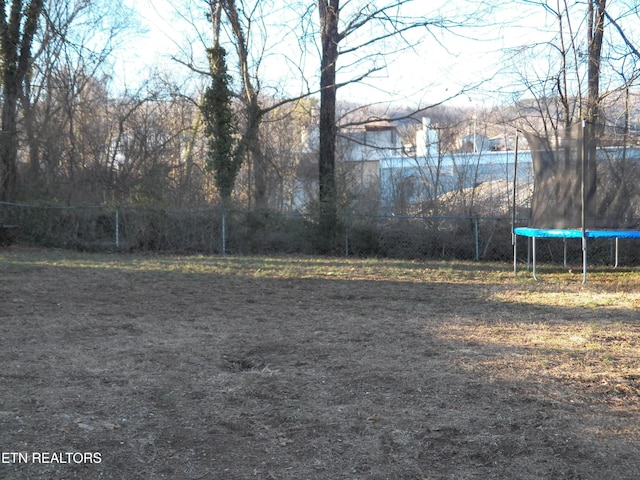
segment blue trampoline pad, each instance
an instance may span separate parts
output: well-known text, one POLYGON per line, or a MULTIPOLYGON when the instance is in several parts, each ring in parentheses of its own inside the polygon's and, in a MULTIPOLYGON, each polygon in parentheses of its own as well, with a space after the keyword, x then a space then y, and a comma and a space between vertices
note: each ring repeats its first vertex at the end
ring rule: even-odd
MULTIPOLYGON (((582 229, 540 229, 528 227, 518 227, 514 229, 514 233, 521 236, 541 238, 582 238, 582 229)), ((626 230, 587 230, 584 235, 588 238, 640 238, 640 231, 626 230)))

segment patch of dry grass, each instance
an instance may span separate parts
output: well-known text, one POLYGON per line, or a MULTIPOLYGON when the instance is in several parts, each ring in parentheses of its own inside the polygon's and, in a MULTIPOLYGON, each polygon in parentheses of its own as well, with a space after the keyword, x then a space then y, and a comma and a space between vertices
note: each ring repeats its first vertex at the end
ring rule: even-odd
POLYGON ((0 445, 11 450, 98 450, 106 460, 98 466, 0 465, 1 478, 94 479, 102 478, 157 479, 311 479, 592 478, 632 479, 640 469, 640 387, 638 298, 640 271, 593 270, 585 287, 577 275, 543 267, 539 283, 523 272, 514 278, 509 265, 462 262, 411 262, 361 259, 100 255, 71 252, 12 248, 0 252, 0 317, 5 328, 0 343, 0 445))

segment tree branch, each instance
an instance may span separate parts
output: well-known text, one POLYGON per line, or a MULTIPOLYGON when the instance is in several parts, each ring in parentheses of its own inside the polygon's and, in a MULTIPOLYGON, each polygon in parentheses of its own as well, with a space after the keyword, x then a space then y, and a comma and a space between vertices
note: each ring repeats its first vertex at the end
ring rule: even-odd
POLYGON ((606 10, 604 13, 606 17, 609 21, 615 28, 618 32, 626 45, 630 48, 633 53, 640 58, 640 52, 631 42, 626 35, 621 27, 611 16, 606 10))

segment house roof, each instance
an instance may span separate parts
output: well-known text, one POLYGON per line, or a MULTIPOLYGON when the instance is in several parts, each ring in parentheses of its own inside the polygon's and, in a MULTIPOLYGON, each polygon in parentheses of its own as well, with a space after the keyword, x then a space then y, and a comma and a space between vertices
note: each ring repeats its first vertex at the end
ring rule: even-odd
POLYGON ((389 122, 385 122, 381 121, 381 122, 370 123, 365 125, 365 130, 368 131, 385 131, 394 130, 397 128, 389 122))

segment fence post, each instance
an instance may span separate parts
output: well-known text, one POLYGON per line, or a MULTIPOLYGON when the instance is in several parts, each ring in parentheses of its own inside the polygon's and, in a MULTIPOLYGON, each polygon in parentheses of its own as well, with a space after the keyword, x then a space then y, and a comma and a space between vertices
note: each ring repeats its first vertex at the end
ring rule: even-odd
POLYGON ((120 245, 119 238, 119 212, 118 207, 116 204, 115 211, 115 245, 116 249, 119 249, 120 245))
POLYGON ((226 210, 224 207, 222 212, 221 231, 221 250, 223 255, 227 254, 226 253, 226 210))
POLYGON ((474 226, 475 248, 475 261, 479 261, 480 257, 479 250, 479 234, 478 221, 478 217, 473 218, 474 222, 474 226))
POLYGON ((349 258, 349 229, 350 217, 349 215, 345 215, 345 258, 349 258))

